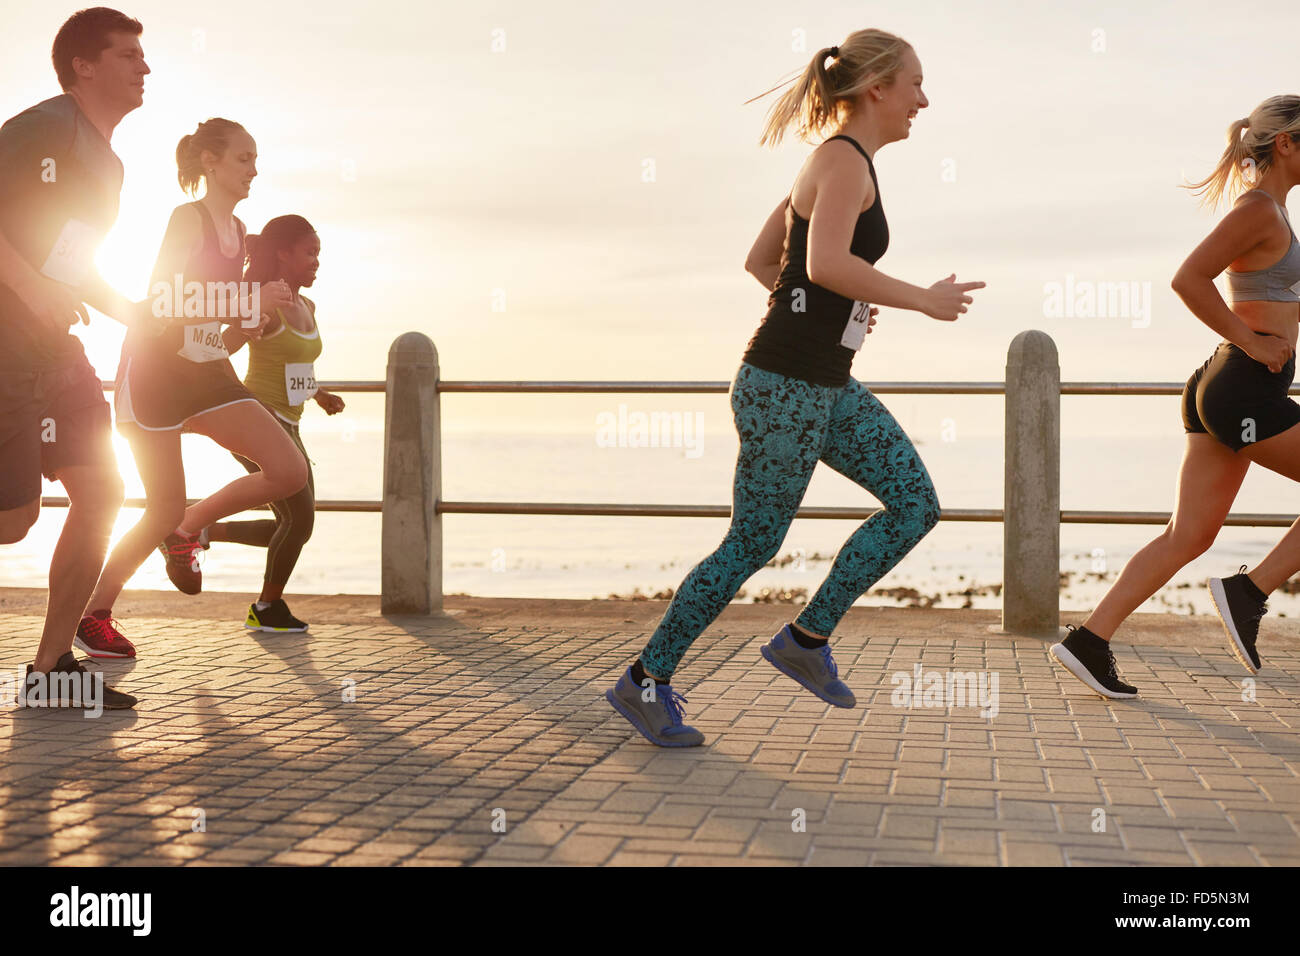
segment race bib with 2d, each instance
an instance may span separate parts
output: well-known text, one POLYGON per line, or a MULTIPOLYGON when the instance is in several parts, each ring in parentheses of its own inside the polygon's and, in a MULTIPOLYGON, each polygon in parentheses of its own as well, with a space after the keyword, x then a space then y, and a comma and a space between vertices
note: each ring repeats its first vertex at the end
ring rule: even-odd
POLYGON ((869 303, 855 300, 852 305, 850 315, 839 344, 856 352, 861 349, 867 332, 870 309, 869 303))
POLYGON ((221 323, 217 321, 198 324, 188 324, 183 327, 184 337, 184 344, 177 354, 191 362, 204 363, 228 358, 228 353, 222 336, 221 323))
POLYGON ((64 225, 40 271, 44 275, 58 282, 72 286, 79 286, 94 268, 93 260, 99 234, 92 226, 78 220, 70 219, 64 225))
POLYGON ((287 400, 290 406, 299 406, 316 393, 317 389, 313 363, 285 363, 285 380, 287 400))

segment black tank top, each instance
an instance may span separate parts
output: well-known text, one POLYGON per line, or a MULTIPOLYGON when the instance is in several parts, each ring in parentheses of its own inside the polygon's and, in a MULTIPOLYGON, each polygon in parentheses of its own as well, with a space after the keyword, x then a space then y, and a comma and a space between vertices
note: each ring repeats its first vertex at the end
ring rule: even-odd
MULTIPOLYGON (((779 276, 768 301, 768 311, 747 347, 742 360, 757 367, 822 386, 842 387, 848 383, 855 350, 841 343, 851 338, 855 322, 860 333, 865 327, 869 307, 809 281, 806 268, 809 221, 796 213, 791 200, 788 206, 788 227, 779 276)), ((876 192, 874 204, 858 216, 850 246, 850 252, 874 265, 888 248, 888 229, 873 163, 865 151, 853 138, 839 134, 826 140, 845 139, 866 159, 876 192)))
POLYGON ((221 252, 220 241, 210 213, 201 201, 191 203, 200 213, 204 239, 202 247, 187 263, 186 281, 240 282, 245 260, 245 226, 238 217, 233 217, 238 231, 238 246, 234 256, 228 257, 221 252))
MULTIPOLYGON (((186 316, 180 308, 191 300, 193 290, 188 288, 190 283, 240 283, 243 274, 246 229, 239 217, 234 217, 240 242, 234 256, 228 257, 221 252, 220 243, 211 215, 201 200, 188 204, 196 208, 201 220, 202 245, 186 262, 181 291, 178 298, 173 277, 164 277, 171 297, 173 324, 158 337, 146 336, 133 330, 129 332, 124 343, 124 353, 151 353, 170 357, 182 347, 186 339, 185 326, 210 321, 206 314, 208 302, 205 288, 203 297, 203 316, 186 316)), ((223 313, 228 317, 237 314, 238 302, 225 294, 234 290, 224 286, 214 295, 215 317, 223 313)))

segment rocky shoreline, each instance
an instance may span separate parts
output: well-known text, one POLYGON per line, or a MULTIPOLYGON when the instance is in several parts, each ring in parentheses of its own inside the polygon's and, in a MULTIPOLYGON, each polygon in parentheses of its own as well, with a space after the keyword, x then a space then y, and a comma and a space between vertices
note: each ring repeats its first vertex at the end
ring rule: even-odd
MULTIPOLYGON (((999 582, 981 585, 975 584, 958 589, 925 593, 912 586, 897 586, 872 589, 869 593, 872 597, 893 599, 900 607, 925 609, 935 607, 967 609, 976 607, 973 599, 979 597, 1000 598, 1003 585, 999 582)), ((1199 582, 1184 582, 1167 586, 1153 599, 1175 613, 1198 614, 1197 606, 1191 596, 1204 596, 1208 583, 1206 579, 1199 582), (1188 593, 1170 596, 1165 590, 1188 593)), ((810 597, 809 589, 804 587, 786 588, 763 587, 751 592, 742 587, 733 600, 744 603, 805 605, 810 597)), ((1060 575, 1061 597, 1067 600, 1074 600, 1073 586, 1084 584, 1100 587, 1110 583, 1117 575, 1091 571, 1062 571, 1060 575)), ((671 600, 675 592, 673 587, 646 593, 636 588, 629 594, 608 594, 604 599, 634 601, 671 600)), ((1285 583, 1274 595, 1300 595, 1300 577, 1285 583)), ((795 558, 786 556, 770 563, 767 567, 780 567, 790 563, 795 558)), ((1200 607, 1208 613, 1208 598, 1200 607)), ((1285 611, 1275 616, 1286 617, 1285 611)), ((818 555, 809 560, 824 557, 818 555)))

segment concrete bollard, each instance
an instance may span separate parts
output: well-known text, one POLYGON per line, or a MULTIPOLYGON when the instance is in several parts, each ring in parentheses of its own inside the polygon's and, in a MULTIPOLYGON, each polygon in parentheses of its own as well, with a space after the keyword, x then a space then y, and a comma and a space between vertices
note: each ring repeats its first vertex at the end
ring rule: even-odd
POLYGON ((1057 349, 1049 334, 1030 329, 1017 335, 1009 346, 1006 371, 1005 422, 1003 632, 1055 638, 1059 629, 1060 519, 1060 373, 1057 349))
POLYGON ((439 372, 437 352, 433 342, 422 333, 408 332, 398 337, 390 347, 387 370, 382 514, 381 609, 384 614, 431 614, 442 610, 442 525, 436 506, 441 497, 439 372))

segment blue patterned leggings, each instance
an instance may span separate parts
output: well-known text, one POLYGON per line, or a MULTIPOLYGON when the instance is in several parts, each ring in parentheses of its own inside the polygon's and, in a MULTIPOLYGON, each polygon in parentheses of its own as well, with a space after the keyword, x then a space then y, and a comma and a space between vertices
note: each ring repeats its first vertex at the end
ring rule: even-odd
POLYGON ((694 640, 713 622, 748 579, 777 555, 819 459, 866 489, 884 505, 851 535, 839 552, 825 581, 795 622, 812 633, 828 637, 853 602, 898 563, 937 523, 940 509, 934 486, 912 443, 889 412, 862 384, 852 378, 842 389, 819 386, 742 363, 729 394, 741 445, 735 472, 731 524, 719 547, 688 572, 640 658, 645 670, 667 681, 694 640))

